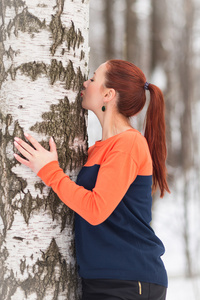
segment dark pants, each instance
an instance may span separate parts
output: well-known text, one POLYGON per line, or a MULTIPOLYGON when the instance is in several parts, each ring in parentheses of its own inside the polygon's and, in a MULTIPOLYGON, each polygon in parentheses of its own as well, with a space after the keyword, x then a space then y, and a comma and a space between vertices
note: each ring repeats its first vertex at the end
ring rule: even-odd
POLYGON ((102 279, 82 279, 82 289, 83 293, 82 300, 138 300, 136 299, 145 300, 166 300, 166 287, 155 284, 133 281, 122 280, 102 279))

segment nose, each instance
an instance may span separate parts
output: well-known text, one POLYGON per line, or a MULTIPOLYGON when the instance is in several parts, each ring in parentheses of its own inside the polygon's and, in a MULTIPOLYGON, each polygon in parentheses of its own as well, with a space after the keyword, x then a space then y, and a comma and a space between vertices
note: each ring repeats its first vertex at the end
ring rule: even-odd
POLYGON ((86 81, 84 81, 83 86, 84 88, 88 88, 87 87, 89 80, 89 79, 86 81))

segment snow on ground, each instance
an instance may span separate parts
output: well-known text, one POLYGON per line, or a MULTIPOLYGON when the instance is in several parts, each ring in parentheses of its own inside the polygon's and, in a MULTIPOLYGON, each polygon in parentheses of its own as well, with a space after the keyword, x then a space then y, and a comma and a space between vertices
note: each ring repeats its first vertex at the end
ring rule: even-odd
POLYGON ((176 277, 178 278, 169 277, 169 285, 168 289, 167 296, 166 300, 200 300, 200 277, 196 279, 187 279, 183 277, 176 277))
MULTIPOLYGON (((200 300, 200 277, 188 278, 185 277, 186 262, 184 250, 183 229, 182 230, 183 220, 183 212, 181 200, 177 198, 173 191, 168 197, 167 195, 162 199, 157 200, 153 208, 153 221, 152 226, 155 231, 157 236, 161 239, 165 246, 166 251, 163 257, 163 260, 168 273, 169 280, 169 284, 167 296, 167 300, 200 300)), ((190 226, 192 222, 197 224, 198 220, 194 211, 194 209, 190 209, 190 220, 188 225, 190 229, 190 239, 191 241, 199 237, 193 230, 194 226, 190 226)), ((195 249, 190 248, 192 255, 193 269, 199 273, 199 251, 195 252, 195 249)), ((195 205, 195 201, 190 201, 190 208, 195 205)), ((196 210, 198 213, 198 201, 196 201, 196 210)), ((197 239, 196 242, 198 244, 197 239)))

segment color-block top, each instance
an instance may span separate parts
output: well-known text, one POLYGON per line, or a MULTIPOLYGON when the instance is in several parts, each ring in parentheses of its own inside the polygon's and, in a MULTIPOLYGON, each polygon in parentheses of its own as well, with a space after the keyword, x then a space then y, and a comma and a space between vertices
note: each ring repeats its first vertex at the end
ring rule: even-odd
POLYGON ((64 203, 76 212, 75 228, 76 250, 78 267, 80 276, 84 278, 108 278, 126 280, 135 280, 154 283, 167 286, 167 275, 162 261, 160 257, 164 252, 164 247, 162 243, 156 236, 150 225, 151 219, 151 210, 152 200, 151 196, 152 174, 152 162, 147 143, 145 138, 135 129, 131 129, 109 138, 106 140, 96 142, 94 146, 90 147, 88 151, 88 160, 81 170, 75 183, 65 174, 56 161, 49 163, 40 170, 38 174, 45 183, 53 188, 53 189, 64 203))

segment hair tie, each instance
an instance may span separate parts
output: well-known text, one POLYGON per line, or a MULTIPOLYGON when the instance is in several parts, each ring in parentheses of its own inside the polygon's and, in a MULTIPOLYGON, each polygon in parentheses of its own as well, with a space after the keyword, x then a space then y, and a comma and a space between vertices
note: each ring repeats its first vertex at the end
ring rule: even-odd
POLYGON ((151 83, 146 82, 144 86, 145 91, 146 90, 149 90, 149 84, 151 83))

